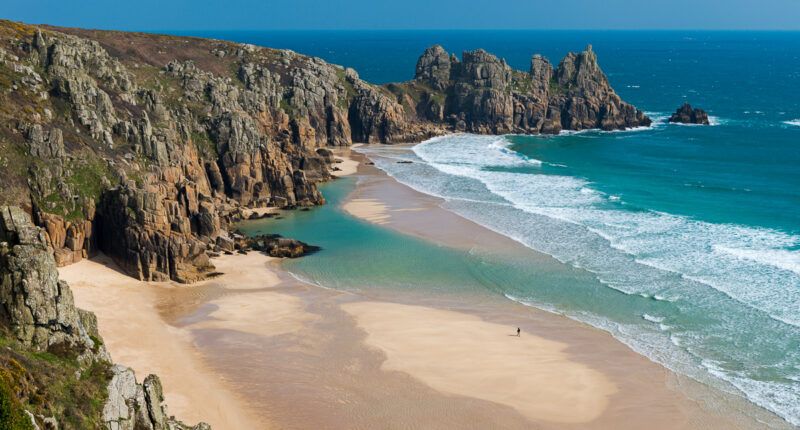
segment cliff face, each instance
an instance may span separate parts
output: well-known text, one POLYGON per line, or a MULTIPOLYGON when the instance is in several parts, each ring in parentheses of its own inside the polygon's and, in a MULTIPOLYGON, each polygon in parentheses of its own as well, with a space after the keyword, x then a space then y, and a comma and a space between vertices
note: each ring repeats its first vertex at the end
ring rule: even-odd
POLYGON ((186 429, 207 430, 208 426, 202 423, 192 428, 167 416, 160 380, 154 375, 147 376, 141 384, 137 384, 133 371, 123 366, 113 365, 99 334, 94 314, 75 307, 69 285, 59 280, 53 253, 44 230, 33 225, 29 216, 18 207, 0 207, 0 337, 3 347, 0 351, 0 417, 11 422, 2 423, 17 428, 70 429, 103 428, 111 430, 149 429, 153 430, 186 429))
POLYGON ((594 129, 611 130, 650 125, 650 119, 634 107, 621 101, 610 86, 606 77, 598 66, 596 56, 590 46, 581 53, 569 53, 554 70, 548 60, 536 54, 532 57, 530 70, 526 72, 511 69, 504 61, 482 50, 464 52, 461 60, 446 52, 441 46, 436 45, 427 49, 417 62, 415 80, 406 83, 386 85, 408 111, 421 120, 447 124, 454 130, 478 133, 503 134, 509 133, 548 134, 557 133, 563 129, 573 130, 594 129))
POLYGON ((315 184, 330 179, 329 159, 316 154, 319 147, 349 145, 353 138, 369 142, 383 142, 405 136, 407 124, 403 110, 378 88, 359 80, 356 72, 293 53, 225 42, 154 35, 44 28, 0 21, 0 136, 1 164, 12 166, 5 173, 9 186, 0 197, 0 202, 25 206, 45 229, 59 265, 70 264, 100 250, 112 256, 128 273, 140 279, 193 282, 214 271, 205 252, 215 248, 225 223, 239 216, 240 208, 254 206, 305 206, 325 203, 315 184))
POLYGON ((416 141, 453 130, 481 133, 556 133, 562 129, 616 129, 649 124, 649 118, 617 97, 599 68, 592 49, 565 57, 555 70, 545 58, 533 56, 529 72, 513 70, 502 60, 481 50, 464 53, 461 61, 438 46, 430 47, 418 61, 414 81, 377 87, 361 80, 355 71, 291 52, 221 41, 160 35, 31 26, 0 20, 0 168, 0 204, 17 204, 32 214, 36 224, 44 228, 58 265, 71 264, 100 250, 112 256, 128 274, 144 280, 196 281, 214 272, 207 254, 230 242, 224 227, 241 216, 242 208, 267 206, 288 207, 324 204, 316 184, 331 179, 331 158, 322 147, 348 145, 352 142, 386 143, 416 141))

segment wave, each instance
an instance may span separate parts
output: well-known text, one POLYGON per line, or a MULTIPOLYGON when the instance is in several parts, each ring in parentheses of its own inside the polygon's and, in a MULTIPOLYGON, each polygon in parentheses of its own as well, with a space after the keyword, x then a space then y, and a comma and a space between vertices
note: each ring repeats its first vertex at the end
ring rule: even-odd
MULTIPOLYGON (((516 156, 506 153, 507 146, 494 144, 496 137, 460 135, 445 139, 434 139, 415 146, 412 150, 420 159, 439 172, 449 175, 477 180, 498 200, 524 212, 568 223, 592 233, 612 248, 622 252, 616 259, 621 266, 628 259, 662 270, 666 270, 709 286, 742 303, 800 327, 800 317, 795 307, 800 301, 800 280, 795 272, 787 273, 780 267, 750 259, 742 259, 722 249, 752 249, 789 248, 800 242, 800 238, 775 231, 728 224, 712 224, 681 216, 649 211, 626 211, 611 203, 611 199, 593 188, 587 181, 569 176, 536 174, 512 171, 514 167, 527 165, 521 153, 516 156), (783 289, 774 289, 772 285, 788 285, 783 289)), ((576 242, 569 246, 561 246, 513 233, 525 245, 552 255, 564 263, 577 264, 606 276, 614 287, 632 293, 648 293, 644 278, 636 282, 611 271, 607 255, 586 254, 585 248, 603 248, 602 244, 576 242)), ((500 225, 504 220, 493 219, 487 224, 508 236, 507 227, 500 225)), ((449 198, 447 189, 438 193, 440 197, 449 198)), ((429 187, 422 186, 420 191, 427 192, 429 187)))
POLYGON ((776 249, 772 248, 766 249, 746 249, 732 248, 721 246, 716 246, 717 250, 736 256, 737 258, 754 261, 761 264, 770 265, 785 270, 800 274, 800 251, 793 251, 785 249, 776 249))
POLYGON ((800 126, 800 119, 795 119, 791 120, 783 121, 783 124, 794 126, 800 126))
POLYGON ((642 314, 642 316, 644 320, 656 323, 661 323, 666 319, 663 317, 658 317, 652 316, 646 313, 642 314))
MULTIPOLYGON (((377 165, 399 181, 419 191, 444 197, 446 208, 534 249, 551 255, 561 262, 593 273, 601 283, 626 295, 651 300, 652 306, 697 313, 696 318, 715 318, 714 327, 731 329, 729 343, 732 347, 742 332, 754 331, 752 319, 777 331, 784 330, 800 333, 800 266, 800 237, 775 230, 731 224, 714 224, 672 214, 645 210, 633 211, 622 208, 617 197, 598 192, 590 181, 577 177, 545 174, 530 166, 540 163, 514 151, 497 137, 465 134, 432 139, 410 148, 410 153, 420 162, 404 165, 373 158, 377 165)), ((699 380, 703 377, 692 365, 676 366, 674 357, 665 357, 666 349, 707 349, 705 342, 720 343, 720 334, 686 331, 677 320, 664 325, 660 312, 645 312, 637 314, 650 323, 651 329, 665 336, 655 345, 650 332, 633 334, 631 326, 624 329, 594 314, 573 313, 566 315, 610 331, 635 350, 670 368, 699 380)), ((793 405, 800 402, 800 385, 777 401, 770 397, 770 383, 757 380, 757 376, 722 374, 714 376, 743 391, 748 399, 777 413, 791 422, 800 422, 800 414, 793 405), (740 381, 750 377, 752 384, 740 381)), ((560 309, 547 303, 506 294, 511 299, 561 314, 560 309)), ((750 360, 745 349, 725 351, 741 360, 750 360)), ((782 342, 777 337, 764 342, 782 342)), ((729 348, 724 341, 719 348, 729 348)), ((381 156, 394 156, 386 151, 381 156)))

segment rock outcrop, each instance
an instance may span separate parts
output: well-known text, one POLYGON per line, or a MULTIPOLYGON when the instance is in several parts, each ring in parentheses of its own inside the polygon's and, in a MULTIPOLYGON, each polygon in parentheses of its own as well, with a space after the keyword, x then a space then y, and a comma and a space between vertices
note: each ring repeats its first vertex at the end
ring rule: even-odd
POLYGON ((694 110, 689 103, 685 103, 684 105, 677 109, 677 111, 671 115, 668 122, 691 124, 708 125, 710 124, 708 116, 704 110, 698 108, 694 110))
POLYGON ((0 212, 0 322, 11 330, 21 344, 36 350, 67 350, 75 353, 81 362, 91 361, 99 351, 81 322, 81 311, 74 306, 71 290, 63 281, 59 281, 52 248, 49 247, 44 230, 33 225, 29 216, 18 207, 1 207, 0 212))
POLYGON ((251 250, 261 251, 273 257, 282 258, 297 258, 319 251, 320 248, 294 239, 284 238, 279 235, 272 234, 249 237, 239 234, 234 234, 234 248, 242 252, 247 252, 251 250))
POLYGON ((614 92, 597 63, 597 58, 590 46, 582 53, 569 53, 554 70, 547 59, 538 55, 533 55, 529 72, 513 70, 504 61, 482 50, 464 52, 461 61, 437 45, 427 49, 418 61, 414 80, 408 83, 390 84, 386 87, 397 96, 398 101, 421 120, 447 123, 453 130, 477 133, 502 134, 508 133, 553 134, 565 129, 570 130, 596 129, 611 130, 650 125, 650 119, 639 110, 621 100, 614 92))
MULTIPOLYGON (((45 230, 32 224, 31 219, 20 207, 0 207, 0 330, 12 333, 22 349, 48 352, 64 360, 76 360, 78 368, 77 373, 90 372, 96 363, 110 364, 111 358, 105 349, 97 327, 96 317, 90 312, 75 307, 69 286, 58 278, 55 260, 45 230)), ((141 384, 137 384, 133 371, 123 366, 113 365, 107 386, 108 397, 98 420, 109 430, 136 430, 140 429, 161 430, 209 430, 209 425, 202 423, 192 427, 170 418, 166 408, 160 380, 154 375, 147 376, 141 384)), ((25 411, 37 427, 37 417, 44 428, 57 428, 58 418, 41 416, 25 411)), ((40 387, 36 389, 39 402, 52 387, 40 387)))
POLYGON ((116 365, 111 368, 112 377, 108 385, 108 399, 102 411, 103 420, 109 430, 211 430, 210 426, 205 423, 200 423, 194 426, 190 426, 170 418, 164 400, 163 391, 160 379, 155 375, 148 375, 141 384, 138 384, 133 371, 125 366, 116 365))

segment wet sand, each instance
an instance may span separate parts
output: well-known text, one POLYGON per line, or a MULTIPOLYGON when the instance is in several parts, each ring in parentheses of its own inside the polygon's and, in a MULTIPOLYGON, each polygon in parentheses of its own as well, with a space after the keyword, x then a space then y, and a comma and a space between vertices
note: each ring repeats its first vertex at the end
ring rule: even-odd
MULTIPOLYGON (((715 411, 707 406, 717 404, 712 394, 636 354, 608 334, 560 316, 540 311, 505 299, 485 300, 465 295, 427 297, 396 292, 372 292, 362 295, 326 289, 300 282, 280 269, 278 261, 256 253, 214 260, 224 276, 192 286, 140 283, 92 261, 60 269, 73 287, 76 305, 96 312, 105 341, 114 359, 135 369, 140 378, 152 371, 163 377, 170 413, 192 422, 205 419, 217 428, 356 429, 712 429, 763 428, 760 424, 731 410, 715 411), (521 326, 522 337, 508 336, 521 326), (685 395, 697 389, 696 397, 685 395)), ((440 201, 400 185, 346 150, 336 151, 337 158, 353 158, 360 183, 351 197, 379 206, 386 226, 451 247, 484 247, 549 259, 439 207, 440 201)))
POLYGON ((602 373, 582 363, 572 361, 564 351, 569 345, 526 333, 517 335, 512 327, 488 322, 472 315, 427 307, 367 301, 342 305, 344 310, 355 317, 359 326, 367 332, 367 344, 384 352, 387 357, 382 369, 405 372, 441 392, 486 400, 510 406, 530 419, 562 423, 586 423, 598 418, 606 409, 611 395, 617 392, 617 387, 602 373))

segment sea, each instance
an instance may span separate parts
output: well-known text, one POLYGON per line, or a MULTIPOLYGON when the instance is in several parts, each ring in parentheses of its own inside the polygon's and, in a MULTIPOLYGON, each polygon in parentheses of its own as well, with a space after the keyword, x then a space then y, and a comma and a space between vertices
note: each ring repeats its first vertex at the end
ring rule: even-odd
POLYGON ((794 426, 800 426, 800 32, 608 31, 411 31, 261 32, 239 31, 173 33, 230 40, 292 50, 356 69, 362 79, 378 84, 410 80, 419 54, 435 43, 460 56, 462 51, 482 48, 503 58, 514 68, 528 71, 531 54, 542 54, 555 64, 570 51, 581 51, 591 44, 610 83, 621 98, 646 112, 654 122, 650 127, 614 132, 586 131, 547 136, 455 134, 396 149, 372 146, 361 148, 387 174, 418 191, 443 198, 443 207, 550 257, 555 263, 508 258, 484 252, 447 248, 352 218, 336 207, 356 185, 352 177, 322 187, 330 205, 258 227, 323 246, 321 253, 285 264, 298 276, 329 288, 367 290, 371 288, 479 291, 566 316, 604 330, 641 354, 671 370, 773 412, 794 426), (666 118, 686 101, 709 112, 711 126, 669 124, 666 118))

